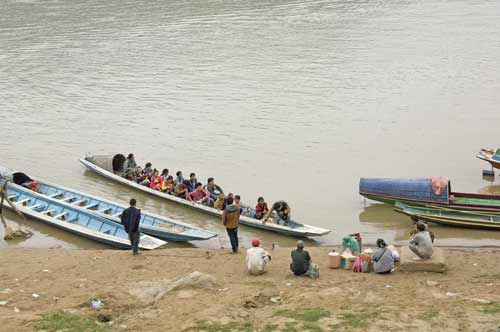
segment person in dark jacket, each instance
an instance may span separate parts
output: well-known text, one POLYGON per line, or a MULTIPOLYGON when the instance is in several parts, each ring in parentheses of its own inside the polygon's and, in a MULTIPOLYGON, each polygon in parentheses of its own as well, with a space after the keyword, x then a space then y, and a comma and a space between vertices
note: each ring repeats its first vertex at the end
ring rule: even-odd
POLYGON ((311 258, 308 251, 304 250, 304 242, 300 240, 297 243, 297 249, 291 252, 292 263, 290 264, 290 268, 293 273, 298 276, 303 275, 307 273, 310 267, 311 263, 311 258))
POLYGON ((124 210, 121 216, 121 222, 124 227, 126 232, 128 233, 134 255, 138 255, 138 249, 140 238, 139 225, 141 217, 141 211, 136 208, 136 200, 132 198, 130 201, 130 207, 124 210))
POLYGON ((208 191, 213 201, 217 200, 220 194, 223 194, 223 191, 221 187, 216 184, 213 177, 209 177, 211 178, 208 178, 207 183, 204 188, 208 191))
POLYGON ((230 241, 232 249, 232 253, 234 254, 238 253, 239 242, 237 234, 240 215, 240 207, 233 203, 233 199, 229 198, 227 201, 227 205, 222 215, 222 219, 223 223, 226 228, 230 241))

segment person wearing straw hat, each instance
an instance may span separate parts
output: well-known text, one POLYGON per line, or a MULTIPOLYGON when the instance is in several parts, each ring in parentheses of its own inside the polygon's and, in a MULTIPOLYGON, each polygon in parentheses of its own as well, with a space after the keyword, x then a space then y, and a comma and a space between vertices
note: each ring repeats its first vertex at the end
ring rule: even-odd
POLYGON ((252 275, 260 275, 266 272, 266 266, 271 261, 271 257, 267 251, 260 247, 260 240, 256 238, 253 238, 251 244, 252 242, 252 248, 247 249, 246 261, 248 273, 252 275))

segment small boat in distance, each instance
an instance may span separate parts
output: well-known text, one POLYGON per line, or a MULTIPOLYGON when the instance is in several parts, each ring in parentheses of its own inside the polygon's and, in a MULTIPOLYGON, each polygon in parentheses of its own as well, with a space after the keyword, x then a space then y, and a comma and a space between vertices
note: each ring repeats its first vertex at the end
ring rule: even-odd
MULTIPOLYGON (((80 192, 76 190, 53 184, 39 178, 32 177, 37 183, 37 193, 47 196, 60 202, 76 208, 82 209, 108 219, 114 222, 121 223, 120 217, 122 213, 127 207, 118 203, 84 193, 80 192)), ((145 211, 141 211, 140 232, 165 240, 177 241, 178 242, 184 241, 207 240, 218 235, 217 233, 206 230, 169 218, 153 214, 145 211)), ((11 177, 15 183, 17 177, 25 178, 26 174, 2 168, 3 177, 11 177)))
POLYGON ((411 217, 415 220, 421 220, 426 222, 430 222, 443 225, 468 228, 474 228, 496 230, 500 230, 500 214, 490 214, 478 211, 475 212, 435 207, 423 207, 413 206, 397 202, 395 206, 395 211, 405 214, 411 217))
MULTIPOLYGON (((8 183, 7 188, 8 197, 15 205, 17 209, 27 216, 45 223, 91 240, 122 249, 127 249, 131 248, 129 238, 127 233, 122 225, 84 210, 73 207, 13 183, 8 183)), ((168 243, 147 235, 142 234, 140 240, 139 247, 142 249, 155 249, 168 243)), ((3 206, 10 209, 12 208, 5 199, 3 206)), ((0 185, 4 184, 4 180, 0 179, 0 185)))
POLYGON ((491 149, 486 149, 482 148, 476 157, 482 160, 486 161, 494 168, 500 169, 500 149, 493 150, 491 149))
MULTIPOLYGON (((198 203, 194 203, 179 197, 162 192, 126 179, 122 175, 124 164, 126 158, 121 154, 95 156, 90 154, 79 161, 89 170, 122 184, 167 200, 173 202, 181 204, 187 207, 219 217, 223 214, 221 210, 198 203)), ((302 224, 291 220, 288 225, 278 225, 275 220, 264 223, 260 220, 245 216, 240 216, 240 223, 247 226, 275 232, 285 235, 299 237, 320 236, 330 233, 330 230, 308 225, 302 224)), ((270 219, 276 218, 274 215, 270 219)))
MULTIPOLYGON (((468 193, 452 192, 451 185, 449 181, 440 187, 438 192, 433 186, 437 179, 441 180, 444 178, 424 179, 404 179, 370 178, 360 178, 359 191, 360 195, 372 200, 393 205, 399 202, 414 206, 427 206, 432 205, 451 209, 479 211, 500 211, 500 196, 468 193)), ((442 180, 437 182, 442 184, 442 180)))

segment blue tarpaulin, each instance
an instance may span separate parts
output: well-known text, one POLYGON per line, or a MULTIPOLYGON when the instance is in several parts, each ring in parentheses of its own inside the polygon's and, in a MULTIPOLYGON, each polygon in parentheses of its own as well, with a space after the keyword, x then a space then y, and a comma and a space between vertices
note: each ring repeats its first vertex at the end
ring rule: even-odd
POLYGON ((448 203, 449 199, 449 186, 447 186, 439 196, 435 194, 432 189, 432 179, 395 179, 373 178, 360 178, 359 190, 360 194, 382 195, 388 197, 396 199, 417 201, 420 202, 425 202, 448 203))

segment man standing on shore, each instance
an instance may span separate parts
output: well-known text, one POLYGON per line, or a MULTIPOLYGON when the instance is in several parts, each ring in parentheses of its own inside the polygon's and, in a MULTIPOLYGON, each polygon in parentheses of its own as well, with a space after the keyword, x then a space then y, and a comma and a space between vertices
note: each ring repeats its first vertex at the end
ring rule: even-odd
POLYGON ((138 254, 138 249, 140 238, 139 225, 141 217, 141 211, 136 208, 136 201, 133 197, 130 201, 130 207, 124 210, 121 216, 121 222, 129 236, 130 241, 134 256, 138 254))
POLYGON ((233 204, 233 198, 228 198, 226 207, 222 215, 222 219, 223 223, 226 228, 230 241, 232 249, 232 253, 234 254, 238 253, 238 248, 239 246, 237 233, 240 215, 240 209, 239 205, 233 204))

